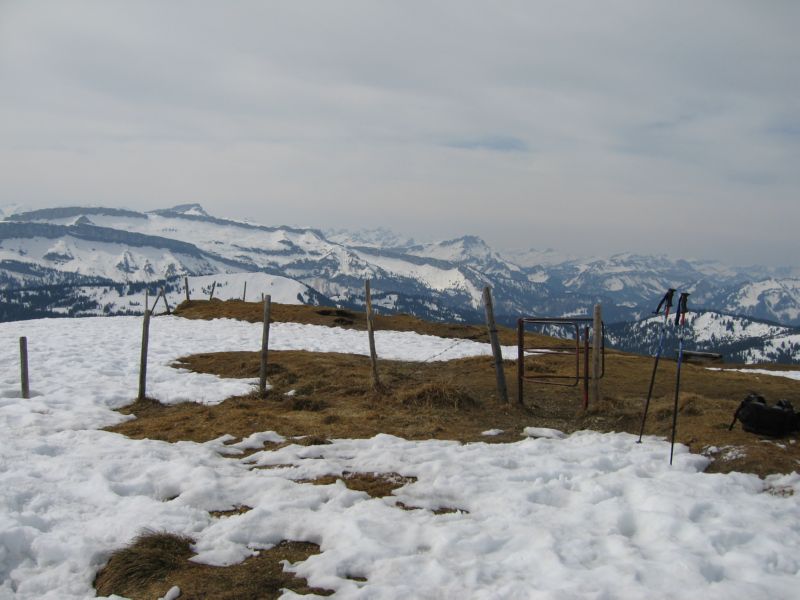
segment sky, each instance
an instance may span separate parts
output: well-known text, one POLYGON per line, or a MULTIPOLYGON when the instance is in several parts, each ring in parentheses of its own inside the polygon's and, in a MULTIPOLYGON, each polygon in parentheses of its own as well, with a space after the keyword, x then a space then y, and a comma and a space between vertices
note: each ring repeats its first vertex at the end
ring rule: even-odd
POLYGON ((211 215, 266 223, 354 229, 384 227, 425 241, 477 234, 495 248, 553 248, 566 253, 600 256, 623 251, 721 260, 735 264, 798 265, 797 227, 800 222, 800 35, 800 3, 794 1, 684 0, 537 1, 236 1, 0 0, 0 204, 36 208, 72 205, 97 205, 149 210, 198 201, 211 215))

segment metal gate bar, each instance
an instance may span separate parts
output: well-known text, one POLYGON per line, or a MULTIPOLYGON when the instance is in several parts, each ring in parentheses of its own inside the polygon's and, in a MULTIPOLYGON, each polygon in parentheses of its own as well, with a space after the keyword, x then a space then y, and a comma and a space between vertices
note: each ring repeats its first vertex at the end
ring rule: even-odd
MULTIPOLYGON (((518 401, 522 404, 523 394, 523 384, 525 380, 542 384, 569 387, 577 386, 581 378, 580 373, 580 326, 584 324, 584 344, 583 403, 585 409, 588 405, 589 380, 594 378, 589 373, 589 355, 590 349, 594 351, 589 342, 589 325, 593 324, 593 319, 589 317, 563 318, 523 317, 518 320, 517 332, 518 336, 518 401), (563 352, 568 351, 575 356, 575 375, 557 375, 553 374, 525 375, 524 370, 526 355, 541 353, 542 348, 532 347, 526 347, 524 337, 526 324, 549 325, 563 326, 574 330, 574 344, 554 346, 543 349, 547 351, 563 352), (552 381, 561 379, 571 380, 571 382, 552 381)), ((597 379, 603 379, 605 372, 605 325, 601 321, 601 371, 597 379)))

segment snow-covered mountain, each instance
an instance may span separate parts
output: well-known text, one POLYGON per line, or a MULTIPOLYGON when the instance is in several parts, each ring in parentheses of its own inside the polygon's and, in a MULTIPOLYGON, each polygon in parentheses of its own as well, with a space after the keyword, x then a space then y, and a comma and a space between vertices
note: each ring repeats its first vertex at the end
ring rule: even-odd
POLYGON ((590 314, 595 303, 602 303, 607 324, 646 317, 669 286, 692 292, 691 308, 712 310, 800 326, 800 274, 791 269, 737 268, 713 262, 631 254, 585 259, 558 257, 554 251, 517 252, 515 261, 491 248, 476 235, 438 242, 418 244, 383 230, 328 235, 311 228, 277 227, 213 217, 195 203, 147 213, 96 207, 75 207, 16 212, 0 224, 0 288, 7 291, 54 286, 139 284, 195 276, 252 272, 287 277, 308 287, 326 301, 356 308, 363 305, 363 279, 370 279, 376 305, 386 310, 412 313, 426 318, 476 321, 482 319, 482 287, 491 285, 499 322, 510 324, 520 315, 558 316, 590 314))
MULTIPOLYGON (((788 327, 747 317, 723 314, 711 311, 691 311, 687 313, 684 334, 684 347, 689 350, 721 353, 724 360, 731 362, 756 363, 764 362, 779 363, 800 363, 800 328, 788 327)), ((635 322, 613 324, 606 328, 608 343, 618 349, 643 354, 655 354, 664 320, 662 316, 652 316, 635 322)), ((666 326, 664 345, 665 355, 671 355, 678 345, 678 332, 671 317, 666 326)))

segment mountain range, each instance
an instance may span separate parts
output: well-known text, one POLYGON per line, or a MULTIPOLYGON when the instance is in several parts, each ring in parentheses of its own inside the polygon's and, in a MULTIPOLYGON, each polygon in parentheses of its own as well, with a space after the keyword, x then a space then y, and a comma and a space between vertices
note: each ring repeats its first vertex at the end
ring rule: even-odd
MULTIPOLYGON (((790 329, 800 325, 800 274, 796 268, 734 267, 715 262, 626 253, 604 258, 561 257, 556 251, 531 249, 509 253, 496 252, 479 237, 469 235, 446 241, 419 243, 384 229, 353 232, 270 226, 213 217, 197 204, 184 204, 167 209, 144 212, 98 207, 69 207, 20 212, 7 211, 0 225, 0 287, 3 299, 0 320, 67 314, 113 314, 143 311, 138 296, 150 283, 153 294, 158 284, 174 295, 181 288, 183 276, 218 278, 220 285, 234 274, 259 273, 282 281, 281 289, 297 290, 298 302, 335 304, 356 309, 364 305, 364 279, 370 279, 374 303, 379 310, 408 313, 429 319, 478 322, 483 318, 481 292, 491 285, 498 322, 512 325, 520 315, 559 316, 589 315, 595 303, 602 303, 606 323, 628 325, 647 318, 668 286, 691 292, 691 308, 751 321, 768 321, 790 329)), ((622 330, 632 339, 634 329, 622 330)))

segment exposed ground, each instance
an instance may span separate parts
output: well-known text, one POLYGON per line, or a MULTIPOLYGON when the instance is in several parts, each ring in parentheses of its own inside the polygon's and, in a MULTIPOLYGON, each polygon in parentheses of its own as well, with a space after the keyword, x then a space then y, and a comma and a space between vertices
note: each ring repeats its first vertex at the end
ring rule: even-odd
MULTIPOLYGON (((379 360, 379 372, 385 388, 382 394, 372 390, 369 359, 363 356, 295 351, 269 353, 268 379, 272 387, 266 399, 253 395, 232 398, 214 407, 188 403, 167 407, 154 400, 139 401, 121 410, 138 418, 110 429, 133 438, 206 441, 228 433, 240 439, 259 431, 274 430, 286 437, 303 436, 306 444, 324 443, 330 438, 365 438, 382 432, 410 439, 452 439, 464 442, 506 443, 519 440, 525 426, 549 427, 568 432, 584 429, 638 433, 652 366, 652 358, 607 351, 605 378, 601 381, 602 400, 583 411, 581 388, 526 382, 521 404, 517 394, 515 362, 504 362, 511 402, 507 404, 498 401, 493 360, 487 356, 443 362, 415 363, 379 360), (488 437, 481 434, 488 429, 504 430, 500 435, 488 437)), ((788 378, 706 369, 706 365, 688 364, 682 366, 677 441, 712 458, 708 472, 743 471, 763 475, 796 471, 800 462, 800 446, 795 437, 772 439, 744 432, 739 424, 728 431, 736 407, 749 391, 756 390, 772 402, 785 397, 800 409, 800 382, 788 378)), ((166 592, 166 580, 187 588, 181 598, 270 598, 269 594, 214 595, 203 577, 222 583, 221 589, 230 589, 264 569, 267 578, 287 575, 268 570, 278 559, 303 560, 292 553, 317 551, 287 543, 235 567, 220 569, 182 561, 144 594, 130 597, 153 597, 166 592)), ((259 355, 255 352, 202 353, 180 359, 175 366, 226 377, 259 377, 259 355)), ((675 360, 661 359, 645 433, 666 437, 670 436, 676 367, 675 360)), ((365 314, 328 308, 272 304, 272 320, 366 329, 365 314)), ((376 328, 413 331, 432 335, 488 341, 485 327, 428 323, 406 315, 376 317, 376 328)), ((186 318, 237 318, 257 322, 261 320, 262 304, 237 301, 195 301, 181 305, 175 313, 186 318)), ((546 353, 526 358, 526 375, 574 374, 575 357, 546 353)), ((399 484, 391 474, 352 474, 344 476, 345 484, 375 495, 389 495, 399 484)), ((562 344, 541 336, 529 336, 526 343, 538 348, 562 344)), ((502 344, 516 344, 516 331, 500 328, 502 344)), ((283 585, 303 594, 303 581, 283 585)), ((332 483, 324 478, 311 483, 332 483)))
POLYGON ((180 599, 236 600, 249 599, 270 600, 281 596, 285 587, 299 594, 329 595, 331 591, 308 586, 304 580, 284 571, 281 561, 300 562, 319 552, 319 547, 313 543, 284 541, 240 563, 226 567, 217 567, 190 562, 192 539, 161 532, 149 532, 140 536, 128 547, 114 554, 106 566, 97 574, 94 587, 101 596, 114 594, 136 600, 153 600, 163 596, 176 584, 181 590, 180 599))
MULTIPOLYGON (((138 417, 112 429, 129 437, 154 439, 206 441, 227 433, 242 438, 258 431, 273 430, 287 437, 309 435, 325 438, 358 438, 387 433, 411 439, 453 439, 465 442, 506 442, 518 440, 524 426, 552 427, 567 432, 585 429, 638 433, 644 400, 652 371, 653 358, 611 351, 606 353, 606 375, 601 384, 602 401, 583 411, 581 386, 567 387, 525 382, 522 405, 517 400, 516 362, 504 361, 511 403, 498 402, 492 358, 478 357, 442 362, 416 363, 379 360, 379 373, 387 391, 379 395, 372 390, 369 358, 357 355, 295 351, 269 353, 268 379, 273 387, 266 400, 254 395, 232 398, 215 407, 189 403, 166 407, 153 400, 140 401, 121 410, 138 417), (488 437, 481 434, 488 429, 503 429, 502 435, 488 437)), ((736 407, 749 391, 756 390, 772 402, 785 397, 800 409, 800 382, 788 378, 706 369, 706 365, 685 363, 682 367, 677 440, 715 459, 707 470, 714 472, 743 471, 762 475, 795 471, 800 463, 800 448, 793 438, 772 439, 744 432, 739 424, 727 431, 736 407)), ((258 377, 259 357, 257 352, 204 353, 180 359, 175 366, 226 377, 258 377)), ((271 320, 366 329, 365 313, 322 307, 272 304, 271 320)), ((667 437, 671 430, 676 370, 675 360, 661 359, 645 433, 667 437)), ((407 315, 377 316, 375 328, 414 331, 431 335, 488 341, 485 326, 431 323, 407 315)), ((194 301, 180 305, 175 314, 188 318, 236 318, 256 322, 262 319, 262 304, 233 301, 194 301)), ((544 353, 526 358, 526 375, 574 374, 575 357, 544 353)), ((564 344, 546 337, 528 335, 525 344, 542 348, 564 344)), ((516 331, 502 327, 498 329, 502 344, 516 344, 516 331)))

